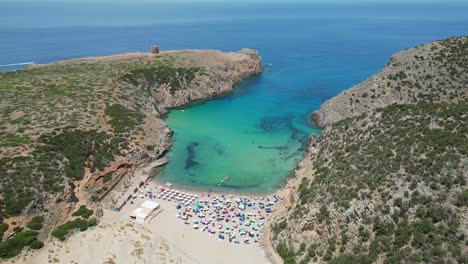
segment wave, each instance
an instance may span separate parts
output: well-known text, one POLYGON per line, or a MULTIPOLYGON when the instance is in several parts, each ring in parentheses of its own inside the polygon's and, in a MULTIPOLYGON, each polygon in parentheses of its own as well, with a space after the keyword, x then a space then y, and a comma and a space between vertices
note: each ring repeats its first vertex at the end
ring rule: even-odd
POLYGON ((36 63, 34 62, 24 62, 20 63, 16 63, 10 64, 0 65, 0 67, 4 67, 17 66, 28 65, 36 63))

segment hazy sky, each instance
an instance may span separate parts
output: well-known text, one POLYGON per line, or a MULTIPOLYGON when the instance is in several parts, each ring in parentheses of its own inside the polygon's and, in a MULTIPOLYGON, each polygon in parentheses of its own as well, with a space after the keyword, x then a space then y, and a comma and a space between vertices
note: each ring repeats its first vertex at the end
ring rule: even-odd
POLYGON ((348 4, 363 3, 429 3, 427 2, 434 3, 461 2, 465 2, 468 0, 228 0, 230 1, 222 0, 0 0, 0 2, 29 2, 34 3, 49 2, 72 3, 81 3, 85 2, 94 3, 171 3, 178 2, 189 3, 202 2, 225 3, 234 3, 238 2, 255 3, 322 3, 344 3, 348 4))

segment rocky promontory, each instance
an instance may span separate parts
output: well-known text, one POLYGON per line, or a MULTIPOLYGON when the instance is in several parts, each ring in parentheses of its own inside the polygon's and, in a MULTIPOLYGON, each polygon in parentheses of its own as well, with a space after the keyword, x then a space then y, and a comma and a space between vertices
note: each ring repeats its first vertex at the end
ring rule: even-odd
POLYGON ((466 263, 468 259, 468 221, 466 217, 468 213, 468 146, 467 142, 468 128, 468 37, 457 37, 430 43, 395 54, 383 71, 329 100, 313 115, 320 126, 324 128, 321 137, 311 137, 307 153, 293 177, 282 192, 286 205, 271 221, 269 242, 285 263, 466 263))
POLYGON ((414 104, 422 101, 433 102, 441 102, 467 100, 468 96, 467 84, 468 76, 466 54, 467 50, 465 37, 461 37, 428 43, 420 46, 399 52, 393 56, 384 68, 379 72, 363 82, 351 88, 344 91, 323 103, 319 109, 313 113, 313 119, 321 128, 348 117, 359 115, 366 112, 393 104, 414 104))
MULTIPOLYGON (((80 58, 41 65, 34 65, 22 70, 0 73, 0 229, 0 238, 12 235, 25 244, 24 237, 30 236, 45 240, 53 229, 52 235, 61 239, 65 237, 67 228, 82 227, 95 224, 95 220, 85 220, 91 217, 99 217, 101 200, 118 184, 148 164, 162 164, 165 153, 171 146, 172 133, 162 119, 168 109, 183 106, 194 101, 221 95, 230 92, 238 82, 263 71, 261 58, 255 50, 243 49, 237 52, 225 52, 210 50, 194 50, 166 51, 158 54, 132 53, 103 57, 80 58), (38 216, 31 225, 40 231, 20 231, 34 215, 38 216), (77 217, 83 214, 88 218, 77 217)), ((19 253, 8 249, 9 244, 1 242, 1 258, 19 253)))

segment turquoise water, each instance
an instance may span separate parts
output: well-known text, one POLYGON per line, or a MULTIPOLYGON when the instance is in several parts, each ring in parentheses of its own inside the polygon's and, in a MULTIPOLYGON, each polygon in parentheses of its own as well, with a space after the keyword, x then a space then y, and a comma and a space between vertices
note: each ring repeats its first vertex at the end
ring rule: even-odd
POLYGON ((7 2, 0 3, 0 71, 18 69, 26 62, 44 63, 59 60, 87 56, 106 55, 134 51, 148 51, 151 44, 156 43, 163 49, 216 49, 226 51, 235 51, 245 47, 253 48, 259 51, 265 64, 265 72, 240 84, 232 94, 184 109, 171 111, 165 120, 175 132, 173 149, 168 153, 171 161, 164 169, 160 180, 190 186, 215 189, 219 181, 227 175, 231 178, 221 187, 242 191, 267 191, 279 187, 301 158, 304 144, 311 133, 320 133, 309 121, 309 114, 318 108, 322 102, 347 88, 364 80, 384 66, 392 53, 433 40, 468 34, 468 4, 458 3, 428 4, 315 4, 271 3, 255 4, 249 3, 211 4, 207 3, 161 4, 105 4, 77 3, 69 4, 37 1, 25 3, 7 2))
POLYGON ((318 129, 313 128, 303 113, 319 106, 319 101, 312 103, 307 109, 300 105, 296 107, 280 107, 282 98, 277 95, 273 97, 268 82, 274 82, 273 66, 262 76, 255 77, 242 83, 234 93, 224 98, 211 101, 182 110, 172 110, 165 121, 175 132, 175 139, 173 148, 169 153, 170 162, 165 168, 161 177, 166 181, 189 186, 227 188, 245 191, 266 191, 274 189, 282 184, 286 176, 297 164, 303 153, 303 147, 311 133, 320 133, 318 129), (230 179, 219 185, 227 174, 230 179), (249 96, 242 96, 244 92, 249 92, 249 96))

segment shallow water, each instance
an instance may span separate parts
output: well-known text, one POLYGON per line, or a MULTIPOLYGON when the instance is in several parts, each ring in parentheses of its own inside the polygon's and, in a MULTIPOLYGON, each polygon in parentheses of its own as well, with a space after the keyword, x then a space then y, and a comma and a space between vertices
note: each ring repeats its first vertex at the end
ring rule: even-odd
POLYGON ((312 132, 319 133, 318 129, 313 129, 304 113, 308 111, 300 106, 292 107, 281 107, 282 103, 281 97, 273 94, 269 84, 272 80, 268 80, 274 74, 268 73, 243 82, 234 93, 226 97, 182 110, 172 110, 165 122, 175 131, 175 139, 173 148, 169 153, 170 162, 163 172, 163 179, 174 183, 199 187, 217 186, 227 174, 230 178, 218 187, 247 191, 265 191, 279 186, 287 175, 296 165, 301 156, 303 146, 312 132), (246 91, 252 89, 247 97, 243 95, 246 91))
POLYGON ((184 109, 171 111, 166 120, 175 133, 174 147, 169 153, 171 161, 164 169, 160 180, 203 188, 217 188, 219 181, 228 175, 229 179, 223 187, 233 190, 258 192, 271 190, 280 186, 302 157, 304 143, 310 134, 319 132, 309 121, 309 114, 318 108, 322 102, 343 90, 365 79, 383 67, 394 52, 430 41, 456 35, 468 34, 467 4, 336 5, 298 4, 169 4, 105 5, 45 3, 41 4, 1 3, 0 15, 0 71, 21 68, 17 63, 32 62, 43 63, 58 60, 86 56, 105 55, 133 51, 147 51, 152 43, 158 43, 162 49, 214 49, 233 51, 246 47, 258 49, 265 64, 265 72, 240 84, 232 94, 184 109))

